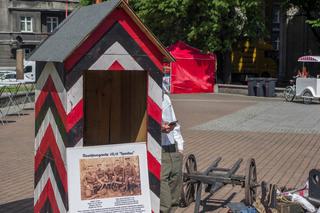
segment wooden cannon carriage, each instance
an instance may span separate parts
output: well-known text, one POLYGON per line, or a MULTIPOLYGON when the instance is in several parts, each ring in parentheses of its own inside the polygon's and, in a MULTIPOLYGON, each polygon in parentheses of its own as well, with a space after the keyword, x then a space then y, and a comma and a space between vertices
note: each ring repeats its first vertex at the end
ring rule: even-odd
POLYGON ((195 156, 191 154, 186 157, 184 166, 183 181, 183 185, 181 193, 181 197, 180 206, 185 207, 189 206, 191 202, 195 201, 195 205, 194 212, 199 212, 201 201, 202 186, 204 185, 207 193, 208 192, 212 195, 224 186, 229 184, 234 185, 238 185, 245 188, 245 204, 251 206, 256 199, 257 189, 259 185, 257 179, 257 172, 256 167, 255 160, 251 158, 247 161, 245 173, 245 176, 236 175, 237 170, 238 170, 243 159, 240 159, 236 162, 235 162, 231 168, 224 168, 218 167, 218 163, 223 159, 220 157, 214 160, 205 171, 201 172, 197 171, 197 164, 195 156))

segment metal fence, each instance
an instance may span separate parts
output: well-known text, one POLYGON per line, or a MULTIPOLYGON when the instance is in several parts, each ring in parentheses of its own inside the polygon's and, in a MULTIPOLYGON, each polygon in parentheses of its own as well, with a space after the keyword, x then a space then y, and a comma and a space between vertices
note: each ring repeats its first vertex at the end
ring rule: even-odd
POLYGON ((18 81, 8 82, 0 82, 0 121, 2 125, 8 123, 5 117, 11 114, 16 114, 20 117, 22 115, 21 111, 25 109, 28 103, 32 103, 34 100, 34 96, 35 82, 31 81, 17 80, 18 81))

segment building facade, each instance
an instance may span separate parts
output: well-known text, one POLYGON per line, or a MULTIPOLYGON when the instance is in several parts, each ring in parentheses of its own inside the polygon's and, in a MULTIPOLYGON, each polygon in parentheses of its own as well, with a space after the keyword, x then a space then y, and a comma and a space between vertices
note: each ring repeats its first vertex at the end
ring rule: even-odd
MULTIPOLYGON (((295 8, 291 8, 291 9, 283 11, 281 15, 282 25, 281 24, 280 47, 280 56, 279 77, 282 78, 289 79, 296 74, 297 70, 303 66, 297 62, 298 58, 304 55, 320 55, 319 43, 313 33, 310 25, 306 23, 306 19, 299 10, 295 8)), ((313 65, 309 64, 311 69, 313 65)))
POLYGON ((298 8, 284 8, 279 0, 270 0, 269 3, 271 11, 268 12, 271 14, 269 21, 268 29, 270 33, 270 41, 272 44, 275 51, 274 58, 278 65, 278 79, 281 81, 286 81, 290 79, 294 76, 301 65, 298 64, 297 60, 300 56, 307 55, 320 55, 320 49, 317 40, 314 35, 309 24, 306 23, 306 19, 298 8))
POLYGON ((15 52, 18 45, 25 50, 26 57, 32 51, 33 51, 40 42, 53 32, 56 27, 79 5, 79 0, 5 0, 1 0, 0 3, 0 67, 15 67, 16 62, 15 59, 15 52))
MULTIPOLYGON (((306 19, 302 12, 297 8, 285 8, 282 0, 265 0, 263 5, 264 13, 264 19, 267 33, 262 42, 250 41, 245 42, 241 41, 237 43, 237 48, 233 55, 233 82, 245 81, 244 76, 267 77, 277 77, 279 83, 285 86, 292 77, 296 75, 297 71, 302 65, 297 62, 298 58, 304 55, 320 55, 320 43, 315 36, 310 25, 306 23, 306 19)), ((308 64, 308 69, 314 77, 320 69, 320 65, 312 64, 308 64)))

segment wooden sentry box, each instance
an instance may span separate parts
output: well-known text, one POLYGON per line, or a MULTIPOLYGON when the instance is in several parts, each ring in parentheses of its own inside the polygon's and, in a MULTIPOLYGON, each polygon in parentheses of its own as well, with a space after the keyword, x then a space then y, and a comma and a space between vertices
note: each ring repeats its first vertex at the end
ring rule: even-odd
POLYGON ((35 110, 35 171, 34 212, 68 212, 68 193, 66 163, 66 147, 84 146, 120 143, 147 141, 147 153, 152 210, 159 213, 160 203, 161 136, 160 128, 161 120, 163 61, 169 62, 174 60, 164 47, 142 23, 125 2, 121 0, 110 0, 100 4, 81 8, 70 15, 49 38, 42 43, 29 59, 36 61, 37 76, 35 110))

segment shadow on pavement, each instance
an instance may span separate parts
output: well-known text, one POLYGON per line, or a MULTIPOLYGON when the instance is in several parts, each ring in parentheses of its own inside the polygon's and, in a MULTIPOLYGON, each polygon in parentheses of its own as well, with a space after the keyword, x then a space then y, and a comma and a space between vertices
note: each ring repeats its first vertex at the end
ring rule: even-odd
POLYGON ((19 116, 30 115, 27 113, 18 113, 20 114, 16 113, 11 113, 13 114, 9 114, 5 116, 11 117, 15 116, 19 116))
POLYGON ((3 124, 10 123, 16 123, 16 121, 14 120, 8 120, 4 119, 3 122, 3 124))
POLYGON ((214 196, 209 194, 202 202, 201 201, 203 208, 200 212, 210 212, 216 210, 220 208, 224 208, 227 204, 231 202, 231 200, 235 197, 236 193, 234 192, 226 199, 213 199, 212 196, 214 196))
POLYGON ((0 212, 7 213, 32 213, 33 211, 33 198, 26 198, 28 199, 24 199, 0 205, 0 212))

